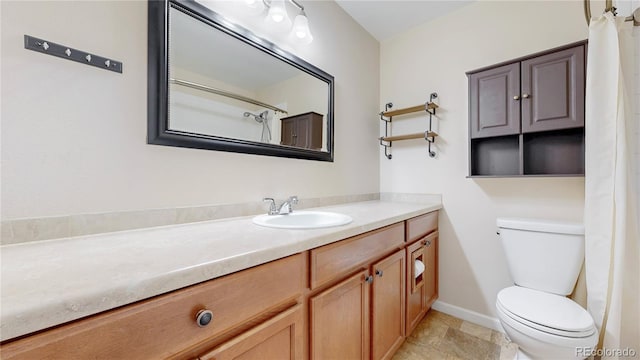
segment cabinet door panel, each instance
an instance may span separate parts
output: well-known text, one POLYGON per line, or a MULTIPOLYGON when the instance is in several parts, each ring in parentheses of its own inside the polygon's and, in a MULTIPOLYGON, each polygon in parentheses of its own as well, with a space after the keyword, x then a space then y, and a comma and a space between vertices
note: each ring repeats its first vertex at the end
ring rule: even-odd
POLYGON ((405 284, 406 266, 404 250, 401 250, 373 265, 374 279, 372 289, 372 359, 376 360, 383 359, 389 359, 402 343, 404 339, 405 329, 405 284))
POLYGON ((298 305, 293 308, 288 310, 268 321, 225 343, 198 358, 201 360, 224 360, 228 359, 241 360, 264 359, 288 359, 292 360, 302 358, 302 334, 303 330, 302 309, 301 305, 298 305))
POLYGON ((520 101, 513 98, 515 96, 520 96, 520 63, 514 63, 472 74, 469 77, 470 99, 470 132, 471 138, 479 138, 493 136, 516 134, 520 133, 520 101))
POLYGON ((310 149, 320 150, 322 147, 323 125, 323 116, 315 113, 310 113, 298 119, 297 132, 299 141, 298 146, 310 149))
POLYGON ((297 137, 295 133, 295 128, 296 124, 294 120, 282 120, 281 127, 281 140, 280 144, 283 145, 295 146, 297 137))
POLYGON ((408 246, 406 250, 408 263, 407 266, 406 294, 407 298, 406 303, 406 335, 408 336, 415 328, 424 316, 432 304, 437 299, 438 293, 437 279, 438 275, 437 250, 437 243, 438 233, 437 231, 408 246), (415 263, 417 259, 425 265, 425 269, 422 274, 416 276, 415 269, 415 263))
POLYGON ((438 249, 438 231, 437 233, 432 234, 425 239, 426 241, 424 253, 425 265, 424 275, 425 303, 426 308, 425 311, 429 308, 438 297, 438 255, 437 257, 438 249))
POLYGON ((416 277, 415 270, 415 265, 416 259, 424 263, 424 246, 420 240, 406 248, 408 262, 407 266, 406 305, 406 331, 405 333, 408 337, 426 313, 424 279, 424 272, 416 277))
POLYGON ((584 89, 585 85, 584 66, 584 45, 533 58, 522 62, 522 129, 523 133, 530 132, 572 128, 584 126, 584 89))
POLYGON ((369 359, 370 334, 369 323, 370 310, 369 301, 369 295, 370 285, 364 281, 369 272, 363 271, 349 278, 335 286, 315 296, 310 299, 310 319, 311 323, 310 334, 311 359, 319 360, 342 359, 369 359))

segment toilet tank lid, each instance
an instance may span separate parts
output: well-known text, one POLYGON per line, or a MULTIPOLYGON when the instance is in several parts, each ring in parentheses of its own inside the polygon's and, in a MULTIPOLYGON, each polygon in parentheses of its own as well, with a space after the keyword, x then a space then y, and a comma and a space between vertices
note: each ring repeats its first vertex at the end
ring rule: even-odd
POLYGON ((497 227, 502 228, 542 232, 553 233, 583 235, 584 233, 584 226, 582 223, 537 219, 511 218, 497 218, 497 227))

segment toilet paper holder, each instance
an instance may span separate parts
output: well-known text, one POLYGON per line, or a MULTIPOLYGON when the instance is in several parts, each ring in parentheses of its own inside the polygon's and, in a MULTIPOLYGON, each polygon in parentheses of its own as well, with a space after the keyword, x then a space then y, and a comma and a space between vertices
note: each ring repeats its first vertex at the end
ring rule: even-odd
POLYGON ((411 279, 411 293, 414 293, 420 290, 420 289, 424 284, 425 280, 425 276, 426 265, 424 262, 424 255, 421 251, 419 254, 412 254, 412 260, 413 268, 411 274, 412 274, 411 279))

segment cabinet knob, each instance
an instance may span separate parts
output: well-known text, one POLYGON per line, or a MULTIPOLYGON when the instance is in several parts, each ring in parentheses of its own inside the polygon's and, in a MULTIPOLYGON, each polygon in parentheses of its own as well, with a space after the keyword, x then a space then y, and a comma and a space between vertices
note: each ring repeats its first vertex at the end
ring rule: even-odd
POLYGON ((423 246, 429 247, 431 245, 431 241, 427 240, 423 240, 422 243, 423 246))
POLYGON ((526 93, 522 95, 523 99, 524 97, 525 99, 530 98, 530 94, 529 94, 526 93))
POLYGON ((365 282, 369 284, 371 284, 372 283, 374 279, 373 276, 369 275, 365 277, 365 282))
POLYGON ((198 312, 196 316, 196 322, 199 327, 205 327, 210 324, 213 318, 213 314, 211 310, 203 309, 199 311, 198 312))
POLYGON ((383 271, 378 269, 376 269, 375 274, 376 275, 380 277, 384 276, 383 275, 383 271))
POLYGON ((516 95, 512 97, 514 98, 512 99, 516 100, 520 100, 520 97, 517 95, 516 95))

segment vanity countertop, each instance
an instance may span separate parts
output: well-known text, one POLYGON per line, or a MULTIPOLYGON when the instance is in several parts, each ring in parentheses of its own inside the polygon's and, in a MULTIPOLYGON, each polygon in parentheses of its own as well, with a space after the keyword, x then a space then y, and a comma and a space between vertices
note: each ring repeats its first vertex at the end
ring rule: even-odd
POLYGON ((306 230, 292 230, 261 227, 252 223, 252 217, 244 217, 126 231, 2 246, 0 250, 1 262, 0 334, 3 341, 117 307, 218 277, 396 223, 441 208, 441 202, 411 203, 380 201, 367 201, 325 207, 316 209, 347 214, 353 218, 353 222, 347 225, 330 228, 306 230))

